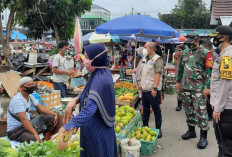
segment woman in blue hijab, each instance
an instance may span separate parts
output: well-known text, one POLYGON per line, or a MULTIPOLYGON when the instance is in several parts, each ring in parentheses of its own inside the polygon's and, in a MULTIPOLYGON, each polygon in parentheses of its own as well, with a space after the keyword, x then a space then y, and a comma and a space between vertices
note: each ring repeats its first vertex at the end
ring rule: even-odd
POLYGON ((115 115, 115 96, 112 75, 108 67, 110 63, 104 46, 100 44, 92 44, 84 48, 86 58, 84 64, 88 70, 92 72, 84 90, 78 97, 73 99, 67 106, 65 110, 65 117, 71 117, 72 108, 73 110, 78 102, 80 102, 80 113, 69 122, 60 129, 59 133, 64 133, 72 128, 80 128, 80 144, 83 149, 80 154, 81 157, 117 157, 117 151, 116 138, 114 129, 115 115))

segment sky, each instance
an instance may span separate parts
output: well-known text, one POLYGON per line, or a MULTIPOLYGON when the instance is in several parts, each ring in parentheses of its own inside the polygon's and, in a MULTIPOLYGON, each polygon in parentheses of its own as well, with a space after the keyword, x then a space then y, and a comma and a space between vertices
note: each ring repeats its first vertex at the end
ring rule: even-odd
MULTIPOLYGON (((93 0, 93 3, 98 5, 110 11, 111 13, 111 19, 118 17, 123 16, 126 14, 130 14, 132 11, 132 6, 134 9, 134 13, 140 12, 140 13, 144 14, 144 13, 149 15, 153 17, 159 17, 157 16, 159 12, 162 14, 168 14, 174 8, 177 3, 178 5, 178 0, 93 0)), ((203 0, 206 4, 207 9, 209 9, 210 8, 211 0, 203 0)))

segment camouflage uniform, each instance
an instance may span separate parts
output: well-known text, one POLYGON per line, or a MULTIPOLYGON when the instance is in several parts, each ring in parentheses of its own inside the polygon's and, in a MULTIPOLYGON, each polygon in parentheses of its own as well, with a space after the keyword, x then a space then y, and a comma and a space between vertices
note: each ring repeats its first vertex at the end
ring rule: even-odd
MULTIPOLYGON (((179 66, 182 61, 181 58, 182 60, 182 53, 181 53, 178 58, 177 64, 175 66, 175 72, 176 80, 178 75, 178 70, 179 66)), ((182 101, 182 93, 183 91, 182 86, 182 82, 184 81, 181 81, 181 84, 180 89, 181 90, 177 91, 177 101, 182 101)))
POLYGON ((207 54, 207 50, 202 47, 201 47, 196 50, 185 49, 182 54, 181 57, 181 62, 178 69, 177 83, 181 83, 182 80, 182 86, 183 90, 182 94, 183 98, 183 105, 187 117, 187 121, 186 121, 188 125, 193 126, 197 125, 199 126, 201 130, 208 130, 208 117, 206 107, 206 100, 203 94, 203 90, 206 88, 210 89, 210 82, 211 70, 210 68, 206 68, 206 62, 205 64, 207 54))

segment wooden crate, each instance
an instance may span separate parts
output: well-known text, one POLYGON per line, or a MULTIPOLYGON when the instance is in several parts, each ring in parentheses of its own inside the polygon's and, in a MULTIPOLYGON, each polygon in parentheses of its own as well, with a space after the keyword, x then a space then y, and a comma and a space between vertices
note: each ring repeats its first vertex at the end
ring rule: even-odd
POLYGON ((116 100, 116 105, 122 106, 126 105, 129 106, 134 107, 138 100, 138 96, 136 97, 131 101, 130 101, 116 100))

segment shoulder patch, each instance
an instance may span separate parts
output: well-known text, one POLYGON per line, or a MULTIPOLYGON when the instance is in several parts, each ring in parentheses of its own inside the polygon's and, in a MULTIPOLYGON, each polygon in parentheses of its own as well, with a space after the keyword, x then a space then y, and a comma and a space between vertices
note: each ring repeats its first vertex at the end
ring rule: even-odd
POLYGON ((212 68, 213 64, 213 59, 212 52, 208 52, 205 60, 205 68, 212 68))

